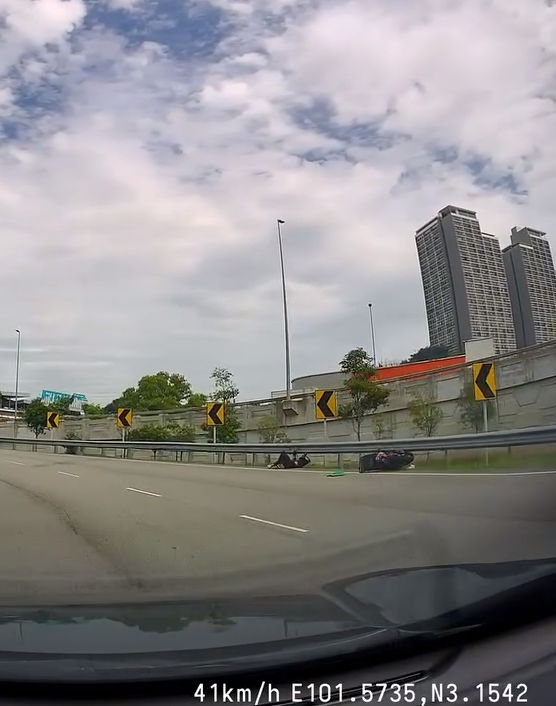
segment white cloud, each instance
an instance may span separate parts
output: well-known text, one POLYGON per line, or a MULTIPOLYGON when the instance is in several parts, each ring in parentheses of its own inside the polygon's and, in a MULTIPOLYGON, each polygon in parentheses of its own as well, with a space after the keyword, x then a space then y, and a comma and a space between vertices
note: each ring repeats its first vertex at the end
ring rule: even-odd
POLYGON ((108 7, 112 9, 116 9, 131 10, 143 5, 144 0, 104 0, 108 7))
POLYGON ((31 2, 27 0, 1 0, 0 5, 0 16, 4 17, 9 42, 20 43, 22 48, 42 47, 45 43, 57 42, 76 25, 80 24, 85 15, 85 6, 83 0, 35 0, 31 2))
MULTIPOLYGON (((552 205, 556 179, 555 129, 556 8, 531 0, 429 0, 416 4, 388 0, 309 3, 250 2, 251 12, 221 1, 212 27, 228 30, 218 50, 187 54, 182 28, 166 47, 162 35, 143 31, 149 42, 142 44, 119 28, 84 22, 92 3, 45 0, 0 0, 0 14, 8 24, 0 51, 0 117, 7 137, 0 143, 0 200, 3 234, 2 276, 5 305, 0 312, 2 387, 11 386, 13 358, 8 352, 17 327, 23 331, 22 387, 35 392, 43 388, 79 391, 106 401, 144 374, 161 369, 180 370, 202 389, 215 365, 231 367, 245 395, 264 395, 283 386, 283 335, 276 220, 283 217, 294 375, 334 368, 345 351, 356 345, 369 346, 367 301, 374 301, 379 354, 398 359, 428 341, 413 232, 449 202, 478 210, 485 231, 500 233, 505 244, 511 225, 526 224, 556 233, 556 213, 552 205), (503 188, 475 182, 468 160, 480 160, 491 182, 511 174, 526 195, 517 197, 503 188), (440 159, 442 149, 454 154, 450 163, 440 159)), ((210 5, 199 1, 189 16, 190 27, 210 5)), ((109 0, 111 5, 133 10, 128 0, 109 0)))

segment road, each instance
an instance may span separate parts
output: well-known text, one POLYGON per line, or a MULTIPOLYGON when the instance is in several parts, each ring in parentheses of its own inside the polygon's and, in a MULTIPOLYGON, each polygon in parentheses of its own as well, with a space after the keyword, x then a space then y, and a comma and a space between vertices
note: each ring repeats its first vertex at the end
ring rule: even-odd
POLYGON ((312 592, 329 581, 385 568, 466 561, 494 561, 555 556, 556 548, 556 472, 454 475, 430 474, 349 475, 329 479, 325 473, 190 466, 168 463, 14 452, 0 451, 0 604, 140 601, 215 596, 312 592))

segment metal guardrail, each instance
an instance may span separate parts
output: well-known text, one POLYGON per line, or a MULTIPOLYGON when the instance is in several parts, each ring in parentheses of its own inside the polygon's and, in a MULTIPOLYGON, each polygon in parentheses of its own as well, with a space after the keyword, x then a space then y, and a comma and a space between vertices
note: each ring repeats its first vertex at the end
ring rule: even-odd
POLYGON ((0 438, 0 446, 7 444, 38 446, 113 449, 139 449, 163 451, 222 453, 242 453, 278 454, 287 449, 316 454, 357 454, 371 452, 386 448, 399 448, 416 452, 483 449, 556 443, 556 425, 495 432, 468 434, 438 437, 418 437, 407 439, 398 439, 352 442, 316 442, 268 444, 248 444, 244 443, 232 444, 221 444, 163 441, 162 442, 101 440, 97 441, 80 440, 0 438))

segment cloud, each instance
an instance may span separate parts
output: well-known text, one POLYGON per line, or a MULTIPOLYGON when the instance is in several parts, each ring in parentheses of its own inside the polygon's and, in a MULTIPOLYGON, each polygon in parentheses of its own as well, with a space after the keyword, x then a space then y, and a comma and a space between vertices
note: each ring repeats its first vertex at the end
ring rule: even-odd
POLYGON ((428 342, 413 231, 449 202, 477 210, 484 229, 507 241, 511 226, 527 224, 554 233, 556 221, 552 195, 556 186, 556 56, 556 8, 538 0, 425 0, 419 4, 381 0, 266 2, 161 0, 157 2, 52 0, 0 0, 0 20, 4 27, 0 56, 0 204, 3 230, 2 385, 10 388, 15 354, 10 354, 10 330, 22 329, 21 389, 77 391, 106 402, 146 373, 164 369, 183 372, 197 389, 206 389, 214 366, 230 367, 244 396, 263 396, 283 386, 283 325, 276 220, 282 218, 294 376, 333 368, 349 347, 370 345, 367 302, 373 302, 379 356, 396 360, 428 342))
POLYGON ((107 7, 111 9, 122 10, 132 10, 144 4, 144 0, 105 0, 107 7))

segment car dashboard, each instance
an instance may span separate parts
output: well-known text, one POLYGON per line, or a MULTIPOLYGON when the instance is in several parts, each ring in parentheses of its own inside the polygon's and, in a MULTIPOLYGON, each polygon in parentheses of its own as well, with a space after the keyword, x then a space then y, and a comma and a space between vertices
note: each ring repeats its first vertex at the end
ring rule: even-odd
POLYGON ((156 683, 92 685, 78 684, 63 688, 45 684, 41 687, 5 683, 0 686, 0 705, 52 703, 125 704, 140 706, 197 706, 212 704, 251 704, 255 706, 284 706, 322 704, 415 704, 421 706, 432 704, 528 704, 532 706, 553 706, 556 702, 556 619, 551 619, 457 648, 449 648, 396 661, 389 661, 386 650, 382 664, 364 664, 360 655, 348 669, 344 664, 337 671, 329 666, 323 675, 315 665, 308 671, 299 670, 286 676, 278 672, 253 675, 243 680, 235 677, 231 680, 208 678, 204 681, 156 683))

